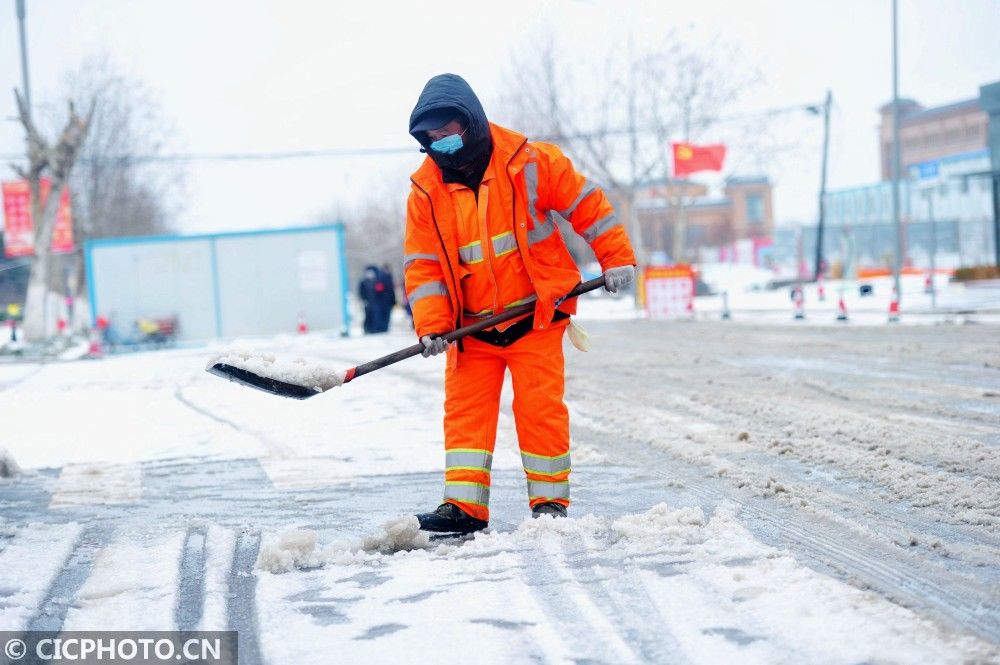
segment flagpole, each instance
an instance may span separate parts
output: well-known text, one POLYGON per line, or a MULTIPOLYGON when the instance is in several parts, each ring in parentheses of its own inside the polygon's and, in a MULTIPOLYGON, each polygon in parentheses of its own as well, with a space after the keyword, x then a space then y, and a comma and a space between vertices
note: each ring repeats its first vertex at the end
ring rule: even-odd
POLYGON ((821 184, 819 198, 819 210, 814 280, 819 281, 821 277, 823 265, 823 251, 825 216, 825 202, 827 174, 829 132, 829 119, 832 100, 832 93, 828 90, 823 107, 824 119, 824 132, 821 173, 821 184))
POLYGON ((28 68, 28 57, 26 44, 25 25, 26 12, 24 0, 16 0, 16 10, 19 26, 19 35, 21 62, 22 83, 25 103, 28 118, 31 119, 31 101, 30 82, 28 68))
MULTIPOLYGON (((679 182, 679 201, 678 222, 675 226, 675 233, 673 245, 673 261, 675 265, 683 262, 686 249, 686 241, 687 213, 685 199, 686 184, 679 182)), ((690 115, 686 108, 683 120, 683 142, 689 145, 690 123, 690 115)))

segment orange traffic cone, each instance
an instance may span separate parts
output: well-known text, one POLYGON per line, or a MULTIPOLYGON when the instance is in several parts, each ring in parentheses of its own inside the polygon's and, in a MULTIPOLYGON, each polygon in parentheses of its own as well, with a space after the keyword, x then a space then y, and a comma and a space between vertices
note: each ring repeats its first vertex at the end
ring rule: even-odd
POLYGON ((899 322, 900 317, 898 293, 894 287, 889 307, 888 322, 893 323, 899 322))
POLYGON ((300 312, 298 317, 297 330, 298 334, 304 334, 308 333, 308 327, 304 313, 300 312))
POLYGON ((839 298, 838 305, 838 312, 836 320, 844 322, 848 321, 848 314, 845 302, 842 293, 839 298))

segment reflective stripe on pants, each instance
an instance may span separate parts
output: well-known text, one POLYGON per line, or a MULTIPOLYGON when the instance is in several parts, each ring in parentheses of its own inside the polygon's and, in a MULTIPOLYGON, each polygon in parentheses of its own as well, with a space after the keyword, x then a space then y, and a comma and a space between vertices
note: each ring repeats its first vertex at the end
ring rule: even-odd
POLYGON ((459 502, 465 504, 471 504, 483 507, 487 507, 489 502, 489 496, 490 490, 488 486, 479 483, 452 481, 446 481, 445 488, 444 499, 459 502))
POLYGON ((528 453, 522 450, 521 454, 523 466, 526 473, 531 473, 541 475, 555 475, 570 471, 570 453, 568 452, 562 455, 552 457, 528 453))
POLYGON ((527 480, 529 498, 531 501, 544 502, 556 499, 565 500, 569 500, 569 485, 568 481, 558 482, 546 482, 527 480))
POLYGON ((490 472, 492 461, 492 454, 485 451, 472 449, 453 449, 446 451, 446 469, 484 470, 490 472))

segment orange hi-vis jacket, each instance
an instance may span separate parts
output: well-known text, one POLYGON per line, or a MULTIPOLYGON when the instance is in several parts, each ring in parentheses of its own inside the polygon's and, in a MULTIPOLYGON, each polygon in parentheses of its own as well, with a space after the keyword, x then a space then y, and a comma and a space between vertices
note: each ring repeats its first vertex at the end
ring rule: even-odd
MULTIPOLYGON (((575 231, 588 241, 603 269, 637 263, 628 238, 604 193, 578 173, 556 145, 529 141, 523 135, 490 122, 493 153, 477 196, 464 185, 444 183, 437 165, 428 157, 411 177, 412 189, 408 200, 404 264, 404 281, 418 337, 452 331, 473 316, 502 312, 506 308, 535 296, 534 329, 544 329, 551 324, 558 300, 580 283, 580 273, 564 242, 556 222, 556 214, 569 221, 575 231)), ((559 309, 569 314, 576 313, 574 299, 559 304, 559 309)), ((454 346, 449 352, 449 365, 458 360, 454 346)))

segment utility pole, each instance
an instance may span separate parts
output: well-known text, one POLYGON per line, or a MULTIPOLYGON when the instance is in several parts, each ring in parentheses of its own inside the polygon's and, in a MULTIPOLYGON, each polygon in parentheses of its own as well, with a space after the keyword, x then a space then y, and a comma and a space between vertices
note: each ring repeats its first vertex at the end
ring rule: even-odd
POLYGON ((16 11, 19 24, 20 50, 21 58, 22 84, 24 91, 24 98, 28 110, 29 118, 31 111, 31 102, 30 87, 28 71, 28 62, 25 29, 25 19, 26 15, 25 4, 25 0, 15 0, 16 6, 16 11))
POLYGON ((898 43, 897 8, 898 0, 892 0, 892 44, 893 128, 892 157, 891 161, 892 191, 892 202, 893 218, 896 236, 896 252, 894 266, 894 283, 896 302, 901 302, 900 274, 903 260, 903 240, 901 228, 900 193, 900 106, 898 88, 898 43))
POLYGON ((930 280, 929 285, 932 305, 932 309, 936 309, 936 254, 937 248, 936 225, 934 210, 934 191, 933 187, 928 187, 925 192, 928 208, 928 217, 930 224, 930 280))
MULTIPOLYGON (((823 262, 823 247, 825 216, 825 201, 827 174, 829 131, 829 119, 832 100, 832 92, 828 90, 823 106, 824 130, 821 173, 821 183, 819 197, 819 214, 817 230, 816 253, 814 278, 817 282, 821 277, 823 262)), ((819 112, 815 107, 810 107, 815 112, 819 112)))
MULTIPOLYGON (((678 180, 678 197, 679 205, 674 226, 674 233, 672 251, 673 264, 684 263, 686 251, 687 217, 685 192, 687 180, 678 180)), ((686 145, 690 139, 690 106, 686 104, 684 108, 682 121, 683 127, 683 141, 686 145)), ((668 193, 670 184, 668 178, 668 193)))

